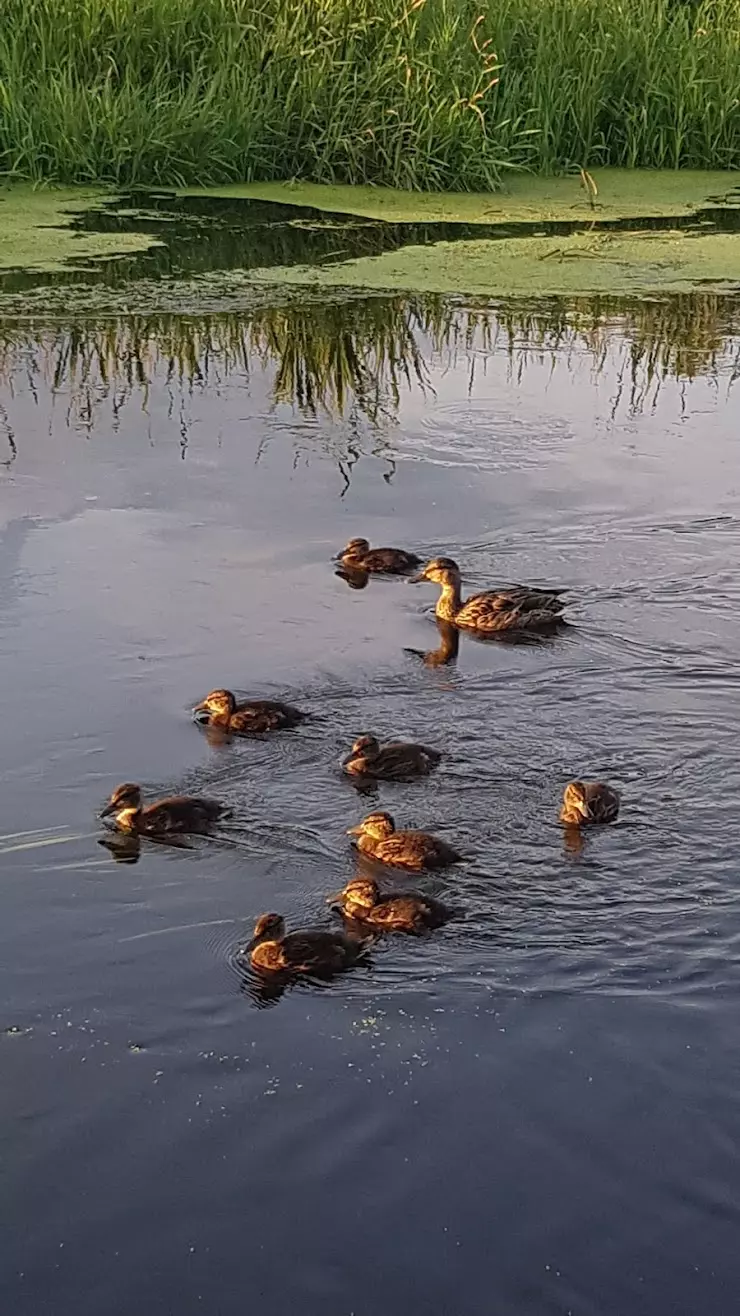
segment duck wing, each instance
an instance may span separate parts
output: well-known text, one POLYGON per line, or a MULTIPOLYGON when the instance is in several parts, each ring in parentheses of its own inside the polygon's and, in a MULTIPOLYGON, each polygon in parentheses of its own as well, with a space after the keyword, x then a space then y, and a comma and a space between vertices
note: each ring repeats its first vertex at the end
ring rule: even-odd
POLYGON ((305 714, 294 707, 279 701, 255 700, 239 704, 230 720, 229 729, 239 734, 257 734, 279 729, 294 727, 305 718, 305 714))
POLYGON ((367 764, 368 775, 375 775, 390 778, 402 778, 406 776, 427 772, 439 763, 441 755, 438 751, 421 745, 398 742, 384 745, 376 757, 367 764))
POLYGON ((378 548, 370 550, 362 557, 361 564, 362 568, 367 571, 385 572, 391 574, 401 574, 419 566, 422 560, 416 555, 401 549, 389 548, 378 548))
POLYGON ((593 820, 597 822, 609 822, 614 820, 618 815, 620 804, 620 798, 618 792, 604 783, 587 783, 586 788, 586 800, 592 815, 593 820))
POLYGON ((286 963, 289 967, 298 971, 326 970, 337 971, 354 962, 364 951, 364 942, 341 934, 322 930, 305 929, 286 934, 281 943, 286 963))
POLYGON ((144 808, 142 812, 142 822, 144 830, 156 832, 188 832, 201 830, 221 818, 228 816, 230 811, 222 802, 202 797, 175 796, 166 798, 144 808))

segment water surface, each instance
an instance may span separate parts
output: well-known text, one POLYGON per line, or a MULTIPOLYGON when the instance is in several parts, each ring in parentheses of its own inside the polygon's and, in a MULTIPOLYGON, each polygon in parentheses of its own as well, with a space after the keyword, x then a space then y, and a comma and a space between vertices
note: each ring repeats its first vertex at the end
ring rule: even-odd
POLYGON ((2 748, 2 1117, 6 1220, 2 1289, 6 1308, 24 1316, 263 1310, 390 1316, 393 1312, 602 1316, 729 1316, 737 1310, 739 903, 736 878, 740 502, 736 305, 702 297, 643 304, 516 309, 379 298, 240 314, 5 325, 2 338, 0 628, 5 690, 2 748), (389 939, 365 968, 324 987, 302 985, 269 1000, 235 969, 234 951, 260 911, 276 908, 294 925, 327 918, 322 899, 355 871, 344 831, 378 801, 404 823, 433 826, 467 852, 466 865, 425 885, 464 906, 465 917, 427 940, 389 939), (434 590, 388 579, 355 591, 334 574, 330 556, 354 533, 459 559, 469 588, 512 579, 569 586, 571 630, 556 642, 526 647, 461 641, 456 661, 435 666, 434 590), (94 815, 114 783, 131 778, 154 791, 196 789, 228 799, 236 817, 215 841, 112 854, 94 815), (252 743, 214 744, 188 720, 189 706, 219 684, 294 701, 313 715, 298 732, 252 743), (363 796, 337 770, 350 741, 363 730, 438 744, 446 759, 432 779, 363 796), (624 794, 619 824, 570 847, 556 821, 558 796, 571 775, 608 777, 624 794))

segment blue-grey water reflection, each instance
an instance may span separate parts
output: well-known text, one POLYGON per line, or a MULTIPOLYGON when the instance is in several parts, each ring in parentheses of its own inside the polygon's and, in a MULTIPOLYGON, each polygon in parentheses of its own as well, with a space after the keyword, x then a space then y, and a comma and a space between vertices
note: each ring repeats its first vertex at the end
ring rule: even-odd
POLYGON ((8 1311, 58 1316, 263 1309, 387 1316, 393 1312, 731 1316, 738 1292, 738 1037, 740 906, 734 867, 738 774, 740 475, 733 304, 672 302, 649 316, 633 307, 553 322, 499 310, 375 301, 264 316, 2 328, 0 647, 5 675, 2 748, 2 1121, 8 1216, 1 1287, 8 1311), (427 886, 465 906, 466 917, 424 940, 393 938, 373 952, 373 963, 323 988, 297 986, 261 1010, 234 966, 233 950, 262 909, 282 910, 292 925, 327 917, 322 898, 354 871, 344 830, 372 807, 338 771, 339 760, 359 731, 422 739, 446 751, 441 769, 424 782, 379 787, 377 799, 402 822, 433 827, 467 851, 469 863, 427 886), (570 586, 572 629, 561 640, 529 647, 462 642, 448 655, 431 614, 435 591, 388 579, 350 590, 330 559, 353 533, 459 559, 468 588, 511 578, 570 586), (115 782, 128 778, 155 790, 195 788, 228 799, 236 816, 213 843, 104 849, 94 813, 115 782), (188 708, 218 684, 289 698, 315 715, 297 733, 252 743, 217 743, 189 722, 188 708), (572 774, 607 777, 624 793, 621 822, 573 850, 556 824, 558 794, 572 774))

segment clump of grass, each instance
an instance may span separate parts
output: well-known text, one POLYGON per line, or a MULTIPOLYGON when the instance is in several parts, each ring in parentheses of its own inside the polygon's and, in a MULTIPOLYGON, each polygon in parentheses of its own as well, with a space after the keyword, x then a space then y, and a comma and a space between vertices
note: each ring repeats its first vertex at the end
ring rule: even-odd
POLYGON ((546 172, 605 164, 652 167, 733 167, 740 161, 740 0, 504 0, 482 7, 479 0, 3 0, 0 30, 0 171, 24 178, 164 185, 299 178, 323 182, 374 183, 417 189, 479 190, 494 187, 505 166, 527 167, 546 172))

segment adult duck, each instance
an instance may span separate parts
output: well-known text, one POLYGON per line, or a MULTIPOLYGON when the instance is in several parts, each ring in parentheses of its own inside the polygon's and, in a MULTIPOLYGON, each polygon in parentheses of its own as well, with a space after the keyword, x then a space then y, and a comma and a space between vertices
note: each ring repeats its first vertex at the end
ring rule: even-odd
POLYGON ((516 586, 478 593, 463 601, 462 597, 460 568, 454 560, 446 557, 438 557, 429 561, 418 575, 412 578, 412 583, 428 581, 438 584, 442 590, 435 609, 437 618, 464 629, 487 635, 509 631, 533 632, 553 629, 564 621, 560 615, 565 605, 559 596, 565 591, 558 589, 540 589, 536 587, 516 586))

